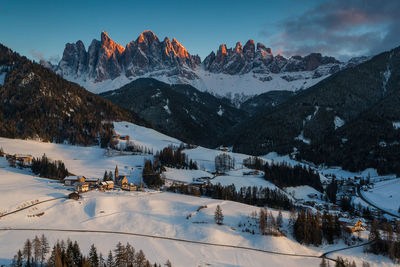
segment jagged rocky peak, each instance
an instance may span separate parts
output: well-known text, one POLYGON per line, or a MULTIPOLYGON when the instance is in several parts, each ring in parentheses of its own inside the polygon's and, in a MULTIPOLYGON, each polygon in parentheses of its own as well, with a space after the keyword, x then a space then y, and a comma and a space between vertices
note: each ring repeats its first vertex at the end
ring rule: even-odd
POLYGON ((101 42, 102 46, 112 53, 118 52, 116 53, 121 54, 124 52, 125 48, 121 45, 117 43, 114 42, 109 36, 106 31, 102 31, 101 36, 101 42))
POLYGON ((312 53, 305 57, 295 56, 288 59, 280 55, 274 56, 271 49, 260 43, 255 44, 254 40, 249 39, 243 47, 240 42, 237 42, 234 48, 227 48, 225 44, 220 45, 215 55, 214 51, 207 56, 203 63, 205 70, 215 73, 224 73, 233 75, 238 74, 243 74, 251 72, 251 71, 259 73, 279 73, 283 71, 295 72, 302 71, 313 71, 323 65, 332 64, 341 64, 335 58, 323 56, 319 53, 312 53))
POLYGON ((101 32, 100 40, 93 39, 87 52, 84 45, 80 40, 74 44, 67 44, 64 53, 63 58, 56 68, 58 74, 76 79, 80 78, 85 81, 92 80, 99 82, 109 79, 114 79, 122 75, 129 77, 142 75, 154 71, 165 70, 165 72, 175 72, 182 73, 184 68, 193 69, 200 65, 201 61, 199 56, 191 56, 185 47, 173 37, 172 43, 167 37, 161 42, 153 32, 148 30, 141 33, 136 40, 129 43, 124 47, 112 40, 106 31, 101 32))

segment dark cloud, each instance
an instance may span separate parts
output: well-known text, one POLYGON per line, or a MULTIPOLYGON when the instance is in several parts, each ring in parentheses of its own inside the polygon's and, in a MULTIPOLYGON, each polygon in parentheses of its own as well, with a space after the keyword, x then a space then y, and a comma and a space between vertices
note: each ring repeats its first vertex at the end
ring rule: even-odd
MULTIPOLYGON (((343 59, 351 56, 366 55, 372 55, 395 47, 400 45, 400 0, 387 0, 383 1, 369 0, 338 0, 328 2, 297 16, 283 20, 277 26, 280 33, 273 45, 274 49, 281 49, 286 55, 305 54, 312 52, 318 52, 335 56, 343 59)), ((261 34, 266 34, 265 30, 261 34)))

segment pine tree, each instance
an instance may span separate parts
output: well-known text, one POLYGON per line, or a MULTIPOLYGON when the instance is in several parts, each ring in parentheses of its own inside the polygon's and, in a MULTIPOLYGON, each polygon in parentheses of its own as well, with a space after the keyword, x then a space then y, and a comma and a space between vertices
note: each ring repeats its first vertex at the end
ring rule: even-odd
POLYGON ((14 267, 22 267, 23 265, 23 255, 21 251, 22 250, 18 250, 17 254, 14 256, 11 266, 14 267))
POLYGON ((108 174, 106 169, 105 172, 103 176, 103 181, 108 181, 108 174))
POLYGON ((114 251, 115 255, 114 256, 114 263, 116 267, 124 266, 125 264, 125 246, 122 245, 121 242, 118 242, 114 251))
POLYGON ((32 243, 33 247, 34 261, 36 263, 38 263, 41 259, 41 250, 42 248, 40 239, 36 236, 35 237, 32 243))
POLYGON ((112 252, 110 249, 107 259, 107 267, 113 267, 114 265, 114 261, 112 252))
POLYGON ((281 228, 283 223, 283 219, 281 210, 279 210, 278 216, 276 222, 278 227, 281 228))
POLYGON ((127 243, 125 248, 126 252, 126 261, 128 265, 131 264, 133 264, 135 257, 135 249, 128 243, 127 243))
POLYGON ((218 204, 215 211, 215 217, 214 215, 215 221, 217 224, 222 225, 223 223, 224 217, 222 211, 222 210, 218 204))
POLYGON ((142 250, 140 250, 135 256, 135 266, 140 267, 145 267, 146 262, 146 258, 142 250))
POLYGON ((172 267, 172 265, 170 261, 169 262, 169 258, 164 265, 164 266, 168 267, 172 267))
POLYGON ((30 240, 28 239, 27 239, 24 245, 23 251, 23 255, 27 263, 27 266, 31 266, 31 262, 32 248, 32 244, 30 240))
POLYGON ((99 260, 96 247, 95 247, 93 243, 90 248, 89 255, 89 261, 91 265, 91 266, 96 267, 100 266, 99 265, 99 260))
POLYGON ((261 235, 264 235, 266 232, 266 225, 267 221, 265 209, 260 209, 259 216, 259 227, 261 235))

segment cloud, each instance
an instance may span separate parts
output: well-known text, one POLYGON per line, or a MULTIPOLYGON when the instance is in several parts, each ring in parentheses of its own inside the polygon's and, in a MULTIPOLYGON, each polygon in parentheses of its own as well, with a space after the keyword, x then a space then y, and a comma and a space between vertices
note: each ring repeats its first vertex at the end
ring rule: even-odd
POLYGON ((59 55, 51 56, 50 57, 46 59, 41 52, 39 52, 33 49, 32 49, 28 52, 30 52, 31 56, 35 59, 39 61, 47 61, 53 64, 58 64, 59 60, 60 62, 60 57, 59 55))
MULTIPOLYGON (((293 55, 298 54, 303 55, 312 52, 319 52, 345 59, 352 56, 365 55, 372 55, 395 47, 400 45, 400 0, 394 0, 378 1, 374 0, 337 0, 322 4, 304 13, 297 16, 285 19, 279 22, 276 26, 279 33, 272 43, 273 47, 282 49, 286 55, 293 55)), ((266 35, 267 31, 265 30, 260 33, 266 35)))

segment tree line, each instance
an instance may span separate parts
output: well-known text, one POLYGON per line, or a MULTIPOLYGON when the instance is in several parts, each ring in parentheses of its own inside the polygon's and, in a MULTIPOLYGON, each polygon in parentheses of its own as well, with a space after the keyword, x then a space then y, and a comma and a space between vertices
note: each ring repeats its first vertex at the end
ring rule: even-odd
POLYGON ((254 169, 264 171, 264 178, 269 181, 280 187, 292 187, 304 185, 309 185, 322 193, 323 189, 320 179, 319 174, 314 171, 309 167, 307 168, 304 166, 299 165, 291 166, 284 162, 278 164, 274 163, 270 164, 262 159, 255 157, 249 157, 243 161, 243 165, 250 169, 254 169))
MULTIPOLYGON (((88 255, 83 254, 77 241, 72 242, 69 238, 67 241, 62 240, 55 243, 51 251, 46 237, 43 234, 40 238, 36 236, 33 240, 27 239, 24 244, 22 250, 18 250, 17 254, 13 258, 11 266, 16 267, 20 267, 25 266, 29 267, 42 266, 49 266, 62 267, 66 266, 89 267, 159 267, 162 265, 156 263, 152 264, 148 260, 142 250, 136 251, 135 248, 128 243, 124 246, 120 241, 115 247, 113 251, 110 250, 106 258, 98 251, 94 244, 91 245, 88 255), (45 257, 50 253, 49 258, 45 257)), ((172 267, 171 262, 168 259, 164 266, 172 267)))
POLYGON ((53 161, 49 160, 45 154, 40 158, 33 158, 32 162, 31 167, 32 172, 41 177, 61 180, 65 178, 65 177, 69 175, 69 173, 65 166, 63 162, 59 160, 57 161, 53 161))
POLYGON ((190 160, 186 154, 182 152, 185 147, 182 143, 179 147, 175 147, 172 145, 170 145, 161 150, 156 153, 155 157, 159 162, 163 166, 181 169, 192 169, 197 170, 198 168, 197 163, 191 159, 190 160))
POLYGON ((209 183, 204 187, 198 188, 194 186, 182 185, 173 185, 167 188, 168 191, 178 193, 199 196, 206 196, 215 199, 219 199, 228 200, 261 207, 268 206, 280 209, 289 210, 294 207, 293 202, 287 197, 288 196, 277 189, 273 189, 261 187, 241 187, 238 191, 234 185, 223 186, 219 183, 215 185, 209 183))
POLYGON ((342 231, 338 216, 330 214, 331 213, 324 212, 322 216, 318 213, 314 215, 309 209, 308 211, 302 210, 297 215, 297 217, 293 225, 293 234, 296 240, 300 243, 308 245, 313 245, 318 246, 322 244, 323 240, 326 240, 329 244, 333 244, 334 240, 341 237, 342 231))
POLYGON ((307 168, 303 166, 298 165, 294 166, 290 166, 285 163, 275 164, 268 164, 268 161, 264 167, 264 178, 269 181, 280 187, 293 187, 297 186, 306 185, 310 186, 321 192, 324 191, 320 180, 319 174, 315 172, 309 167, 307 168))
POLYGON ((396 221, 393 227, 391 222, 387 222, 380 224, 375 218, 372 223, 370 231, 369 240, 373 240, 376 242, 371 243, 365 251, 380 255, 385 255, 397 263, 400 263, 400 221, 396 221))

